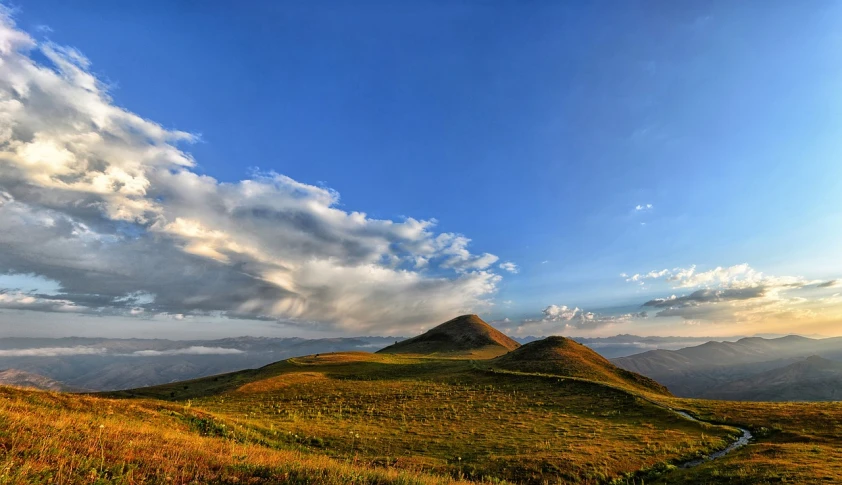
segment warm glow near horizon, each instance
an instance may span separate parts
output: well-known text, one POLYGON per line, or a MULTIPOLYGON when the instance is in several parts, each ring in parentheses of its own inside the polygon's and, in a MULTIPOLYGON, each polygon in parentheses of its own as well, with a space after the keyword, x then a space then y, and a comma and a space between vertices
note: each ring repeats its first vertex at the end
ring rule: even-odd
MULTIPOLYGON (((462 313, 476 313, 510 335, 650 336, 842 335, 842 260, 837 253, 842 224, 842 130, 838 36, 841 5, 747 11, 706 4, 654 14, 626 7, 604 11, 561 4, 534 6, 542 15, 509 6, 414 5, 408 15, 344 7, 342 16, 327 8, 239 11, 236 6, 194 6, 188 22, 158 23, 129 9, 108 9, 94 16, 46 1, 19 9, 0 7, 0 337, 85 335, 199 338, 246 335, 299 336, 410 335, 462 313)), ((161 18, 180 19, 186 12, 167 4, 161 18)))

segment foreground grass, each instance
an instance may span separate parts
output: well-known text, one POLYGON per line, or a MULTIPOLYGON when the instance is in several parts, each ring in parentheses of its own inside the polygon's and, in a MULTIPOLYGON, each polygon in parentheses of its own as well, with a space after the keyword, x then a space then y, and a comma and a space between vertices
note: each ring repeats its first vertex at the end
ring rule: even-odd
POLYGON ((713 484, 724 483, 747 485, 751 484, 806 483, 842 483, 842 403, 795 403, 731 402, 681 399, 674 404, 694 410, 700 418, 747 427, 754 433, 755 440, 752 444, 720 460, 708 463, 686 472, 665 477, 657 483, 713 484))
POLYGON ((272 447, 291 447, 342 459, 471 479, 503 479, 521 483, 603 483, 645 468, 688 459, 725 446, 734 430, 691 422, 623 390, 580 380, 535 375, 489 372, 487 362, 427 359, 354 353, 301 357, 251 372, 135 391, 130 394, 182 400, 230 422, 238 431, 272 447))
POLYGON ((734 403, 679 399, 657 394, 642 394, 581 379, 489 370, 488 362, 357 353, 345 353, 297 358, 254 370, 101 396, 84 396, 0 388, 0 483, 318 483, 433 484, 467 480, 475 483, 582 484, 721 483, 839 483, 842 471, 842 404, 734 403), (688 470, 673 466, 724 447, 736 432, 735 428, 691 422, 666 408, 685 409, 705 420, 752 428, 758 441, 719 460, 688 470))
POLYGON ((451 479, 392 469, 379 469, 334 460, 325 456, 289 450, 278 450, 257 444, 226 430, 226 426, 200 411, 173 404, 141 400, 128 401, 0 387, 0 484, 121 483, 215 483, 219 484, 298 483, 342 484, 350 483, 397 484, 438 484, 453 483, 451 479))

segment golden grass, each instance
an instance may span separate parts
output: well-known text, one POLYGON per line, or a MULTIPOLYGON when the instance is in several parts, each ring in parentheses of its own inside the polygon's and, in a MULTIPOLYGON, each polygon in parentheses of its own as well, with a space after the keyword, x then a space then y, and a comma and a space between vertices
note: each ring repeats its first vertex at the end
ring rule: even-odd
POLYGON ((161 386, 110 394, 130 400, 0 388, 0 483, 449 483, 457 478, 480 482, 617 484, 666 483, 838 483, 842 473, 842 404, 734 403, 681 399, 573 378, 488 370, 489 362, 359 353, 341 353, 295 358, 258 369, 161 386), (758 436, 758 441, 724 458, 689 470, 675 469, 674 464, 724 447, 736 433, 734 428, 696 423, 680 417, 659 404, 689 411, 709 420, 748 427, 758 436))
POLYGON ((375 468, 334 460, 322 455, 274 449, 252 443, 235 431, 227 432, 225 427, 205 413, 187 406, 142 400, 119 400, 0 387, 0 484, 149 483, 323 483, 442 484, 455 482, 447 477, 436 477, 403 470, 375 468))
POLYGON ((744 485, 789 483, 800 484, 826 483, 831 484, 842 483, 842 402, 793 403, 739 402, 675 399, 675 405, 692 409, 701 417, 719 422, 724 422, 749 428, 757 438, 750 445, 714 462, 707 463, 694 469, 664 477, 658 483, 716 484, 727 483, 744 485))
MULTIPOLYGON (((261 441, 276 447, 296 446, 314 453, 324 453, 339 459, 357 459, 365 462, 468 478, 500 478, 523 483, 598 483, 659 464, 684 459, 724 446, 731 436, 731 430, 690 422, 622 390, 580 380, 531 375, 487 372, 465 361, 373 356, 366 360, 357 355, 340 354, 301 358, 264 369, 263 376, 230 391, 193 399, 193 405, 224 418, 261 441)), ((168 395, 169 387, 148 391, 168 395)), ((201 383, 197 382, 184 392, 198 391, 201 383)))

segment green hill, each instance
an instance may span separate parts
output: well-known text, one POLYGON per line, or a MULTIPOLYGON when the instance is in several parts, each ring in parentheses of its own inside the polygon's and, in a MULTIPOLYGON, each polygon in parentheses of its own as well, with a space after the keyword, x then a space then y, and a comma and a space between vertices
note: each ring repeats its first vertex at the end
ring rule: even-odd
POLYGON ((557 484, 721 483, 724 476, 729 483, 810 483, 842 477, 842 458, 833 460, 842 446, 839 433, 842 411, 836 404, 779 405, 674 399, 655 383, 615 367, 589 348, 557 336, 517 347, 475 317, 463 317, 406 346, 413 350, 426 348, 431 353, 347 352, 310 355, 288 359, 264 367, 153 387, 96 395, 75 395, 0 387, 0 483, 301 483, 441 484, 465 481, 484 484, 557 484), (689 420, 672 409, 682 409, 714 422, 751 427, 758 441, 726 456, 687 471, 675 466, 726 447, 739 433, 735 428, 689 420), (473 356, 508 343, 515 349, 492 360, 478 361, 473 356))
POLYGON ((497 368, 530 373, 536 373, 575 377, 639 390, 669 394, 667 389, 650 378, 619 368, 597 353, 586 346, 567 338, 556 336, 552 336, 544 339, 531 342, 493 360, 492 365, 497 368))
POLYGON ((518 348, 520 344, 489 325, 476 315, 462 315, 437 326, 422 334, 382 349, 377 353, 388 354, 411 354, 450 357, 492 358, 518 348))

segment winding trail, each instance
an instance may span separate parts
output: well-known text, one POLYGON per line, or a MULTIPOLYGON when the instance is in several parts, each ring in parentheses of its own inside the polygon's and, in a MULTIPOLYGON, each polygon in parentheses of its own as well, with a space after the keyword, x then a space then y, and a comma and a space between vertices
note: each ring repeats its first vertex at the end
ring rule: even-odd
POLYGON ((662 409, 667 410, 693 422, 703 423, 715 426, 728 426, 740 430, 742 435, 726 447, 703 457, 690 460, 677 464, 678 468, 687 469, 695 467, 707 462, 721 458, 736 450, 745 446, 753 439, 753 434, 747 429, 738 426, 726 425, 696 418, 684 411, 678 410, 647 396, 633 392, 626 388, 603 382, 594 381, 587 379, 568 376, 549 375, 545 375, 530 373, 521 373, 514 371, 495 369, 490 372, 517 375, 525 375, 538 376, 561 380, 571 380, 589 383, 613 389, 617 391, 625 393, 635 398, 642 400, 662 409))
MULTIPOLYGON (((678 466, 683 469, 692 468, 702 464, 722 457, 748 444, 753 437, 752 433, 748 429, 737 427, 743 434, 727 447, 723 449, 710 454, 704 457, 684 462, 678 466)), ((671 408, 667 408, 671 411, 676 413, 684 418, 695 422, 711 424, 716 424, 710 422, 698 419, 683 411, 679 411, 671 408)))
POLYGON ((734 451, 748 444, 754 435, 747 429, 738 426, 726 425, 696 418, 685 411, 678 410, 648 397, 634 393, 630 393, 639 399, 643 400, 651 404, 674 413, 690 421, 717 426, 729 426, 737 429, 741 431, 742 435, 726 447, 703 457, 686 461, 676 466, 683 469, 693 468, 709 461, 721 458, 734 451))

